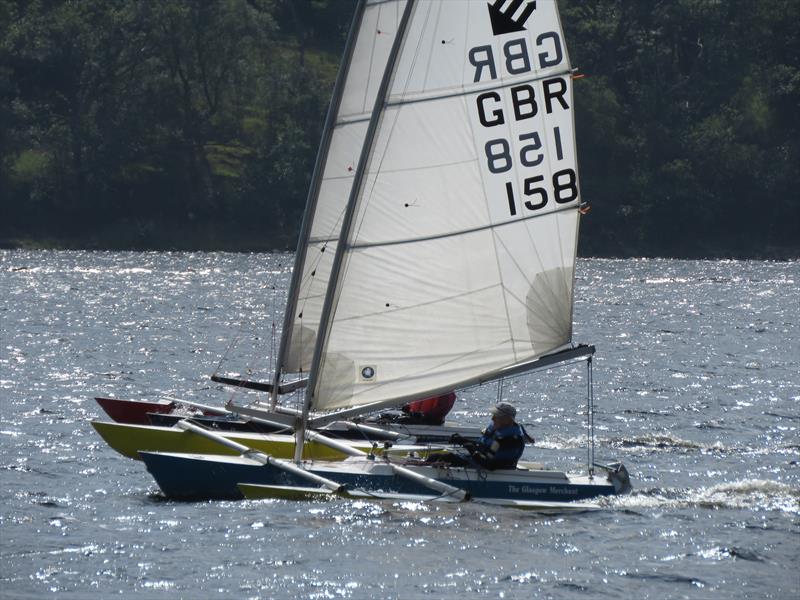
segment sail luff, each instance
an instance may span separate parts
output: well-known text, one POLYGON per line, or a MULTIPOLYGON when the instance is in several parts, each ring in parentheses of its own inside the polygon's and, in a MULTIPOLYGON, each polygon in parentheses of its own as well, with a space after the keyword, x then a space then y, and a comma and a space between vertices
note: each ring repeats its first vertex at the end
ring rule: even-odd
POLYGON ((395 37, 372 112, 365 140, 360 155, 354 181, 352 185, 329 280, 317 335, 309 380, 304 401, 302 421, 306 421, 316 386, 320 361, 327 339, 327 332, 339 282, 342 264, 350 237, 358 200, 364 180, 369 156, 371 151, 383 108, 395 70, 398 56, 406 35, 407 26, 416 5, 416 0, 408 0, 405 6, 396 32, 395 37))
POLYGON ((364 12, 366 0, 358 0, 346 42, 341 65, 338 72, 324 125, 322 139, 318 150, 295 254, 295 259, 285 311, 283 327, 273 381, 272 393, 270 398, 272 408, 276 406, 280 380, 286 359, 287 348, 292 334, 295 313, 298 301, 301 277, 304 269, 311 226, 314 219, 325 163, 328 157, 332 135, 352 58, 359 29, 364 12))

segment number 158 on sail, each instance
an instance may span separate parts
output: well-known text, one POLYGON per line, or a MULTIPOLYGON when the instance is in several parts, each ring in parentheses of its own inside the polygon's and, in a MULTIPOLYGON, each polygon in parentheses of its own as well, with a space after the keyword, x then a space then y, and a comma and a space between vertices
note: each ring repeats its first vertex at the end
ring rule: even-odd
MULTIPOLYGON (((552 198, 557 204, 567 204, 577 199, 579 194, 576 174, 573 168, 565 168, 553 173, 549 181, 546 181, 545 175, 539 174, 524 178, 521 186, 522 196, 521 203, 527 210, 534 211, 544 208, 552 198), (552 194, 547 192, 552 189, 552 194)), ((510 144, 505 138, 497 138, 487 141, 484 146, 488 170, 493 174, 505 173, 512 170, 513 162, 510 144)), ((524 144, 519 151, 519 161, 522 167, 536 167, 544 161, 544 154, 540 152, 542 145, 538 131, 519 135, 519 141, 524 144)), ((513 183, 509 181, 504 183, 510 216, 518 215, 518 201, 515 197, 513 183)), ((563 159, 560 129, 556 126, 553 130, 553 140, 558 161, 563 159)))
MULTIPOLYGON (((542 174, 527 177, 522 181, 523 206, 531 211, 542 209, 547 205, 551 197, 548 193, 548 188, 552 190, 552 199, 559 204, 570 203, 578 198, 577 176, 573 168, 566 168, 553 173, 551 181, 547 182, 542 174)), ((509 142, 502 137, 487 141, 484 147, 489 171, 494 175, 512 170, 513 161, 509 142)), ((536 167, 544 161, 544 154, 539 152, 543 145, 537 131, 519 135, 519 142, 526 144, 521 147, 519 153, 520 164, 525 167, 536 167)), ((517 213, 517 200, 514 196, 514 187, 511 181, 505 183, 505 187, 510 215, 514 217, 517 213)), ((556 126, 553 130, 554 143, 558 160, 563 160, 560 129, 556 126)))
MULTIPOLYGON (((578 191, 575 170, 567 168, 553 174, 552 183, 553 197, 556 203, 565 204, 578 199, 578 191)), ((523 201, 524 207, 531 211, 542 209, 547 205, 549 198, 544 176, 540 174, 532 177, 525 178, 522 187, 524 196, 523 201)), ((510 216, 515 216, 517 212, 517 201, 514 196, 514 190, 512 182, 506 182, 505 186, 510 216)))

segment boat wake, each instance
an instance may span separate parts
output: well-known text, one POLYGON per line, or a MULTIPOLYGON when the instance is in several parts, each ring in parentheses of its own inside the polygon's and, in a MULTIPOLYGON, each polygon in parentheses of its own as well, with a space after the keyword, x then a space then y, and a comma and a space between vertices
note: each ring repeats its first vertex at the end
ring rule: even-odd
POLYGON ((601 501, 602 505, 609 508, 680 509, 698 508, 711 509, 739 509, 759 511, 776 511, 800 516, 800 487, 773 481, 757 479, 748 479, 729 483, 724 483, 698 489, 686 488, 654 488, 642 490, 635 490, 629 495, 605 498, 601 501))
MULTIPOLYGON (((645 434, 637 436, 608 439, 596 438, 596 444, 600 447, 619 449, 632 453, 669 452, 693 452, 726 453, 732 450, 718 441, 710 444, 675 437, 667 434, 645 434)), ((552 436, 545 439, 537 439, 535 446, 548 449, 560 450, 586 447, 586 436, 580 436, 564 438, 552 436)))
POLYGON ((581 448, 586 446, 586 436, 564 438, 557 436, 549 436, 548 438, 542 439, 536 438, 535 447, 547 449, 558 450, 581 448))
POLYGON ((729 450, 720 442, 709 444, 684 439, 664 434, 647 434, 645 435, 609 440, 605 443, 611 447, 623 449, 642 449, 652 451, 678 451, 689 452, 693 451, 712 452, 725 452, 729 450))

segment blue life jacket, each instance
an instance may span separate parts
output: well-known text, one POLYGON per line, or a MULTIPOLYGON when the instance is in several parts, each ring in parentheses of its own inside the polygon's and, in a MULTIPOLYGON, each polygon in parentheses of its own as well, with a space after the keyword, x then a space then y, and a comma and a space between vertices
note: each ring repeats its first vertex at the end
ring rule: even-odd
POLYGON ((525 435, 522 426, 516 423, 497 429, 492 422, 484 431, 478 442, 472 457, 479 465, 489 469, 514 469, 523 453, 525 444, 525 435))

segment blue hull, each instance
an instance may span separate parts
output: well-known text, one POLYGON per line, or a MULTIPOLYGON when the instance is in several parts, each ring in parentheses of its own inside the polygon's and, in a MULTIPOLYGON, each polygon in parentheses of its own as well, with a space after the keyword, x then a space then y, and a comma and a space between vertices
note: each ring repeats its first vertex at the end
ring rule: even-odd
MULTIPOLYGON (((243 499, 236 484, 243 483, 266 485, 307 486, 308 481, 272 466, 256 464, 250 461, 208 457, 141 452, 142 459, 164 494, 171 499, 190 500, 243 499)), ((472 469, 470 479, 439 477, 439 480, 468 491, 473 498, 499 498, 517 500, 559 502, 579 501, 617 493, 614 486, 598 478, 594 482, 583 484, 566 481, 540 482, 519 480, 507 481, 482 479, 472 469)), ((310 471, 347 485, 349 489, 428 495, 432 494, 430 489, 406 478, 393 475, 366 474, 355 472, 336 472, 311 467, 310 471)), ((468 471, 458 469, 462 474, 468 471)))
POLYGON ((267 465, 258 465, 207 461, 173 455, 141 451, 140 456, 164 495, 171 499, 182 500, 240 500, 244 498, 236 485, 240 482, 257 483, 265 485, 293 485, 293 479, 282 479, 283 472, 267 465))

